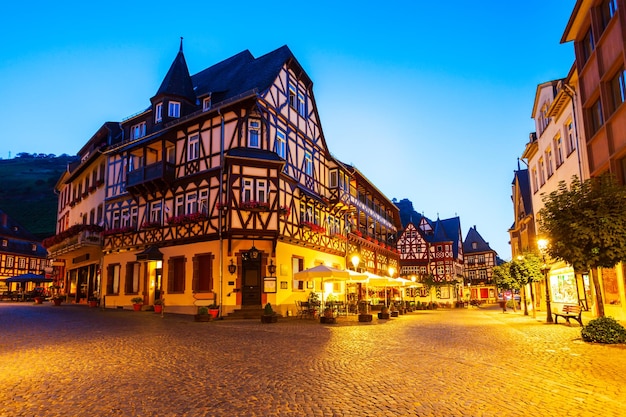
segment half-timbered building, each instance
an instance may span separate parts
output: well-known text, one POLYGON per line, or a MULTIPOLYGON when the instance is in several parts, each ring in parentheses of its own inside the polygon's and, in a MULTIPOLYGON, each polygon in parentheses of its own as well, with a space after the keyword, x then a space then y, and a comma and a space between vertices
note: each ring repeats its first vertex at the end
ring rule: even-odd
MULTIPOLYGON (((30 274, 41 275, 45 273, 48 266, 46 250, 36 238, 6 213, 0 210, 0 291, 7 291, 9 288, 5 281, 8 278, 21 275, 30 274)), ((32 284, 22 283, 22 290, 30 290, 25 286, 32 284)), ((11 290, 16 290, 19 288, 15 287, 11 290)))
POLYGON ((478 300, 482 302, 496 302, 497 290, 493 278, 493 268, 496 266, 497 254, 483 238, 474 226, 470 228, 463 243, 463 247, 465 259, 464 272, 465 270, 465 282, 469 290, 471 299, 478 300))
POLYGON ((104 222, 104 200, 107 168, 107 158, 101 151, 121 141, 121 129, 119 123, 108 122, 103 124, 78 152, 78 160, 70 163, 57 182, 55 189, 58 196, 56 235, 43 240, 43 244, 48 250, 52 268, 53 285, 58 287, 60 293, 66 296, 67 302, 85 303, 90 299, 96 300, 100 298, 102 250, 102 234, 104 222))
POLYGON ((329 153, 316 105, 312 81, 286 45, 257 59, 247 50, 191 76, 181 48, 148 108, 121 122, 123 140, 103 151, 106 158, 102 292, 106 295, 106 307, 128 306, 133 296, 142 296, 145 306, 163 298, 168 310, 194 314, 198 305, 213 303, 220 306, 223 315, 271 303, 283 315, 295 310, 296 301, 306 299, 310 291, 345 292, 341 282, 324 289, 319 282, 294 281, 293 274, 318 264, 346 268, 346 259, 358 252, 363 268, 378 274, 399 267, 397 250, 387 243, 400 227, 399 210, 354 167, 337 160, 329 153))

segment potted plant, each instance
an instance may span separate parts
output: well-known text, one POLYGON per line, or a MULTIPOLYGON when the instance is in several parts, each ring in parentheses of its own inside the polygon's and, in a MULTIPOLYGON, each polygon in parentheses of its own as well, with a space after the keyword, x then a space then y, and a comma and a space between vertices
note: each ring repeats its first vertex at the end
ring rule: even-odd
POLYGON ((98 292, 93 292, 92 296, 88 298, 88 303, 89 307, 94 308, 98 306, 99 302, 99 297, 98 292))
POLYGON ((371 322, 372 320, 372 314, 369 314, 368 309, 368 303, 365 301, 360 301, 358 305, 358 321, 361 322, 371 322))
POLYGON ((209 313, 209 309, 205 306, 200 306, 202 307, 198 307, 197 313, 198 314, 194 315, 194 320, 197 322, 207 322, 211 321, 212 317, 209 313))
POLYGON ((220 306, 214 303, 208 306, 208 311, 211 316, 213 319, 217 319, 219 315, 220 307, 220 306))
POLYGON ((139 297, 139 296, 131 299, 131 303, 132 301, 134 311, 141 311, 142 306, 143 302, 143 297, 139 297))
POLYGON ((395 304, 392 303, 389 311, 390 311, 391 318, 392 317, 397 317, 399 316, 399 312, 395 305, 395 304))
POLYGON ((384 306, 383 306, 378 314, 378 318, 381 319, 389 319, 390 317, 389 311, 388 307, 384 306))
POLYGON ((158 299, 155 299, 154 304, 154 312, 157 313, 162 313, 162 311, 164 303, 164 299, 162 298, 158 299))
POLYGON ((276 323, 278 318, 272 307, 270 303, 269 302, 265 305, 263 314, 261 317, 261 322, 264 323, 276 323))
POLYGON ((329 307, 327 307, 326 309, 325 307, 323 314, 320 318, 320 323, 331 324, 335 324, 336 322, 336 318, 335 318, 333 313, 333 309, 329 307))
POLYGON ((52 301, 55 306, 60 306, 64 298, 64 297, 58 294, 51 298, 52 301))

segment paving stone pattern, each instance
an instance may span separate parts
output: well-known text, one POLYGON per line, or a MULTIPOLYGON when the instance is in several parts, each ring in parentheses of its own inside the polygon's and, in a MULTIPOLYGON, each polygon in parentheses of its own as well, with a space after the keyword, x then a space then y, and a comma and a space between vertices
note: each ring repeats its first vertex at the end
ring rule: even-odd
POLYGON ((227 320, 196 324, 190 316, 89 308, 84 306, 19 303, 0 303, 0 416, 264 416, 423 416, 626 416, 626 346, 583 343, 578 325, 548 324, 540 313, 537 318, 487 307, 413 312, 388 320, 358 323, 355 317, 340 317, 337 324, 325 325, 313 320, 285 318, 274 324, 262 324, 256 320, 227 320))

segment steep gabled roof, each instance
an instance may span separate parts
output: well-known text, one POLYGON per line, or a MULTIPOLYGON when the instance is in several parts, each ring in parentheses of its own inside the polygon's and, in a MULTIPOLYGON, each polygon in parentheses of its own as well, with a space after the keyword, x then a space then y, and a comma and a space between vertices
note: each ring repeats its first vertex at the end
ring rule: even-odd
POLYGON ((516 171, 514 176, 513 185, 517 182, 523 205, 525 214, 526 215, 533 213, 529 174, 528 169, 521 169, 516 171))
POLYGON ((489 245, 477 231, 476 226, 470 228, 464 241, 463 246, 464 252, 465 254, 472 253, 493 251, 489 245), (476 248, 474 248, 474 243, 476 244, 476 248))

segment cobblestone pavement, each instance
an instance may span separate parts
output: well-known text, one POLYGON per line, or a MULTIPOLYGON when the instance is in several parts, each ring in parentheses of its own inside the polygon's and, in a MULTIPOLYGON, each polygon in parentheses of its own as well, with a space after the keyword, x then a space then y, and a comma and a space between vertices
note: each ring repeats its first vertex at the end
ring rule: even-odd
POLYGON ((358 323, 354 317, 341 317, 336 325, 325 325, 313 320, 286 318, 275 324, 262 324, 256 320, 229 320, 197 323, 189 316, 88 308, 84 306, 16 303, 0 303, 0 416, 400 416, 621 416, 626 414, 626 346, 587 344, 580 339, 580 326, 544 324, 545 317, 533 317, 487 308, 418 311, 388 320, 358 323))

